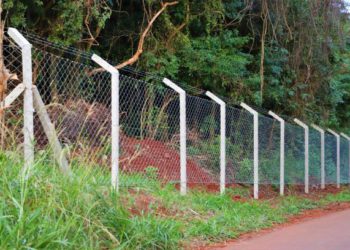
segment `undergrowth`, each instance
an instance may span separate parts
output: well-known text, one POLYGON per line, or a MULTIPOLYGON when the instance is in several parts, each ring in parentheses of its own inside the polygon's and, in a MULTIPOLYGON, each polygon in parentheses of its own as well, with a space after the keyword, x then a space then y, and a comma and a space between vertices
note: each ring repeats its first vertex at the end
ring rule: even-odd
POLYGON ((181 196, 172 184, 162 185, 151 175, 147 177, 136 176, 121 176, 122 183, 133 183, 133 187, 121 187, 119 195, 110 189, 110 177, 109 172, 100 168, 78 165, 72 166, 73 175, 69 177, 62 175, 58 169, 52 166, 44 154, 27 174, 22 172, 22 163, 17 155, 0 153, 0 249, 166 249, 178 249, 187 246, 193 241, 210 242, 236 237, 243 232, 253 231, 286 221, 287 216, 297 214, 304 210, 326 205, 333 202, 350 202, 350 192, 346 190, 334 195, 327 195, 317 200, 294 196, 262 201, 253 201, 245 189, 228 189, 225 195, 220 195, 192 189, 186 197, 181 196), (235 201, 231 199, 239 193, 245 200, 235 201))

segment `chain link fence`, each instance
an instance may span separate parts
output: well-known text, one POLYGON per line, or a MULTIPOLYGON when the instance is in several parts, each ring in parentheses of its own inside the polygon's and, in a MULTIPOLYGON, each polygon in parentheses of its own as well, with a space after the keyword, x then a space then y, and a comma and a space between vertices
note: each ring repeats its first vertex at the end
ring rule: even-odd
MULTIPOLYGON (((11 106, 5 108, 2 113, 1 118, 1 139, 1 147, 10 150, 15 150, 22 145, 24 140, 23 135, 21 131, 23 127, 23 99, 18 99, 13 102, 11 106)), ((22 60, 21 49, 17 46, 11 44, 7 36, 4 41, 4 45, 3 49, 4 55, 4 63, 6 67, 13 75, 7 84, 7 88, 11 91, 15 88, 17 84, 23 82, 22 69, 22 60)))
MULTIPOLYGON (((56 130, 60 141, 71 164, 83 164, 94 165, 109 169, 111 164, 111 78, 109 72, 91 73, 96 66, 90 59, 91 55, 53 44, 26 33, 27 39, 33 44, 33 82, 37 87, 56 130)), ((137 74, 129 70, 121 70, 120 78, 120 186, 140 186, 146 177, 154 178, 162 182, 180 183, 180 103, 178 93, 166 87, 159 78, 137 74)), ((187 94, 186 98, 187 180, 188 184, 220 184, 220 106, 207 98, 187 94)), ((239 106, 226 105, 226 184, 254 184, 254 122, 253 115, 239 106)), ((258 139, 259 161, 258 170, 259 184, 280 185, 280 177, 281 123, 267 115, 259 114, 258 139)), ((294 123, 285 122, 285 159, 284 182, 288 185, 305 185, 305 146, 304 129, 294 123)), ((1 141, 3 148, 20 147, 23 142, 22 129, 23 125, 22 112, 23 101, 19 98, 10 107, 6 108, 1 131, 1 141)), ((317 186, 321 184, 321 137, 319 132, 310 128, 309 139, 309 175, 310 185, 317 186)), ((21 82, 22 72, 21 50, 6 36, 4 49, 5 65, 11 72, 16 74, 18 79, 9 82, 9 93, 21 82)), ((325 160, 326 184, 335 184, 337 180, 336 171, 336 140, 333 135, 325 133, 325 160)), ((349 183, 349 140, 341 138, 341 183, 349 183)), ((48 142, 37 116, 35 116, 35 148, 44 153, 48 148, 48 142)))
POLYGON ((310 177, 309 182, 311 186, 315 186, 316 187, 320 185, 321 185, 321 134, 317 130, 310 128, 309 135, 309 161, 310 163, 309 167, 310 167, 309 171, 310 177))
POLYGON ((335 184, 337 179, 336 170, 336 163, 337 159, 336 152, 337 145, 336 138, 334 135, 327 133, 325 135, 325 183, 328 184, 335 184))
POLYGON ((226 171, 226 182, 229 184, 239 183, 244 184, 252 184, 254 181, 253 158, 254 151, 253 138, 253 116, 248 112, 243 109, 235 107, 227 107, 226 116, 227 125, 226 133, 227 131, 226 148, 226 158, 227 162, 226 171))
MULTIPOLYGON (((121 75, 120 80, 120 103, 121 149, 120 147, 121 155, 120 164, 122 173, 129 174, 133 174, 134 178, 138 178, 137 183, 142 180, 142 174, 146 174, 149 176, 165 181, 176 182, 180 181, 179 131, 179 99, 177 93, 172 90, 165 88, 160 82, 156 83, 142 81, 125 75, 121 75)), ((195 176, 200 169, 194 168, 187 173, 195 176)))
POLYGON ((304 133, 304 129, 299 126, 290 123, 286 123, 285 128, 285 183, 290 185, 294 184, 299 185, 303 185, 305 182, 304 178, 305 168, 305 150, 304 133))
POLYGON ((349 170, 350 160, 349 162, 350 157, 349 152, 350 154, 350 145, 349 141, 345 138, 341 137, 340 140, 340 182, 341 184, 345 184, 349 183, 350 174, 349 170))
POLYGON ((207 184, 220 183, 220 106, 214 102, 199 97, 187 95, 186 98, 187 146, 188 161, 187 162, 187 173, 188 183, 192 183, 196 184, 201 183, 207 184))
POLYGON ((269 184, 280 185, 280 135, 281 137, 280 128, 280 124, 277 120, 261 115, 259 117, 259 184, 269 184))

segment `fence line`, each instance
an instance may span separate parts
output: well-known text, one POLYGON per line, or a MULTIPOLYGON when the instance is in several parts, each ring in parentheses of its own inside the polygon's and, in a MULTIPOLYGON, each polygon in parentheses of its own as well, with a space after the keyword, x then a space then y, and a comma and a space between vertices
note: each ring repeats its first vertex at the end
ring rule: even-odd
MULTIPOLYGON (((67 58, 63 49, 59 54, 57 45, 51 52, 49 43, 32 40, 33 45, 29 44, 21 34, 14 29, 9 29, 7 44, 4 48, 5 65, 23 79, 25 95, 24 108, 24 120, 20 119, 21 102, 17 99, 5 112, 8 118, 6 126, 9 130, 15 131, 16 136, 8 136, 6 140, 7 145, 24 143, 26 164, 31 164, 34 137, 37 148, 44 149, 50 145, 42 136, 43 127, 38 122, 38 114, 31 118, 32 80, 37 92, 41 95, 47 111, 47 116, 53 121, 58 137, 57 143, 64 144, 71 163, 79 162, 111 167, 111 180, 113 188, 118 190, 119 186, 134 186, 141 185, 143 179, 155 178, 160 181, 173 182, 180 185, 180 194, 185 195, 189 184, 217 184, 223 194, 227 185, 239 183, 254 185, 254 199, 259 198, 259 186, 272 185, 279 185, 281 196, 285 191, 285 185, 304 185, 305 193, 309 193, 309 186, 319 185, 324 189, 326 184, 350 184, 350 138, 342 132, 341 137, 335 132, 328 129, 328 133, 317 125, 312 124, 312 129, 304 122, 294 118, 295 124, 287 122, 278 115, 270 111, 267 115, 259 113, 245 103, 241 103, 240 107, 229 105, 211 92, 204 92, 210 100, 190 95, 183 89, 168 79, 163 80, 164 85, 155 79, 139 78, 129 72, 120 72, 97 55, 77 60, 71 50, 67 58), (104 68, 106 72, 90 74, 93 70, 92 61, 104 68), (33 137, 31 133, 31 119, 34 123, 33 137), (18 41, 13 45, 12 40, 18 41)), ((11 83, 12 89, 16 90, 13 96, 21 89, 20 85, 11 83)))

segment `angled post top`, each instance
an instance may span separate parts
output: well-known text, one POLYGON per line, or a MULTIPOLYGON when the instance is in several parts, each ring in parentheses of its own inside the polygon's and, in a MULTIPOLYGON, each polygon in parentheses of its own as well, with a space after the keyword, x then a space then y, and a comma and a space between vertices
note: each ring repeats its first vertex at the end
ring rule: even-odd
POLYGON ((309 128, 307 124, 303 122, 296 118, 294 119, 293 119, 295 123, 304 128, 304 129, 308 129, 309 128))
POLYGON ((241 102, 240 106, 247 110, 249 112, 254 115, 258 115, 258 112, 246 104, 247 103, 241 102))
POLYGON ((206 91, 206 92, 205 94, 211 99, 217 103, 222 106, 227 104, 221 99, 215 95, 211 92, 210 91, 206 91))
POLYGON ((105 60, 98 56, 99 55, 93 54, 91 58, 91 59, 107 71, 112 74, 119 74, 119 71, 105 60))
POLYGON ((339 134, 334 131, 330 129, 327 129, 327 131, 337 137, 339 137, 339 134))
POLYGON ((29 42, 17 29, 13 28, 9 28, 7 33, 16 43, 18 45, 22 48, 28 46, 32 47, 31 46, 31 44, 29 42))
POLYGON ((184 94, 186 93, 185 90, 184 90, 180 87, 167 78, 164 78, 163 81, 163 83, 172 89, 180 94, 184 94))
POLYGON ((275 113, 271 111, 270 111, 267 113, 275 119, 279 121, 280 122, 284 122, 284 119, 279 116, 275 113))
POLYGON ((339 134, 345 138, 350 141, 350 137, 347 135, 343 133, 341 133, 339 134))
POLYGON ((318 126, 314 124, 311 124, 311 125, 313 128, 321 133, 325 133, 325 130, 318 126))

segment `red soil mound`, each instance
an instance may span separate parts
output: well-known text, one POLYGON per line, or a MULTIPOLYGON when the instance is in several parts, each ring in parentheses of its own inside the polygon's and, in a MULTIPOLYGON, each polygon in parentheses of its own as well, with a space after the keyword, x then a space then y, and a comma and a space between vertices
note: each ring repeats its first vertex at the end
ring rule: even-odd
MULTIPOLYGON (((152 167, 157 169, 158 178, 168 181, 180 181, 180 156, 178 150, 174 149, 162 142, 149 139, 140 140, 123 136, 121 139, 121 167, 124 172, 145 172, 147 168, 152 167)), ((215 182, 213 176, 204 169, 199 166, 192 160, 187 160, 187 181, 190 183, 211 183, 215 182)))

